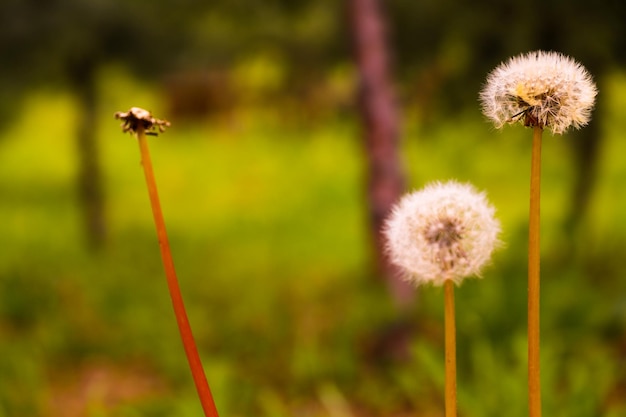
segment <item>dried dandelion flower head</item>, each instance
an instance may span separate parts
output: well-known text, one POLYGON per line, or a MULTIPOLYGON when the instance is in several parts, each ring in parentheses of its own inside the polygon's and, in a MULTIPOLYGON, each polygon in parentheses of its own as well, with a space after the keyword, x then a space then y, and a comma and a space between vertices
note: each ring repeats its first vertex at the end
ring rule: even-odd
POLYGON ((483 113, 492 120, 497 128, 501 128, 504 124, 521 121, 527 126, 547 127, 555 134, 562 134, 571 126, 577 129, 588 124, 594 106, 597 90, 591 76, 582 65, 561 53, 536 51, 514 57, 501 64, 490 73, 480 95, 483 113))
POLYGON ((388 251, 392 262, 403 269, 406 279, 417 285, 427 283, 441 285, 447 280, 453 280, 457 285, 466 277, 480 274, 482 267, 488 263, 494 250, 499 243, 500 224, 494 216, 495 209, 490 206, 484 194, 477 191, 469 184, 462 184, 455 181, 431 183, 421 190, 405 195, 394 208, 386 223, 385 231, 388 251))
POLYGON ((142 127, 147 135, 156 135, 165 131, 165 128, 170 127, 170 122, 153 117, 150 111, 137 107, 132 107, 128 112, 116 112, 114 118, 124 120, 121 126, 124 133, 129 132, 136 133, 139 127, 142 127))

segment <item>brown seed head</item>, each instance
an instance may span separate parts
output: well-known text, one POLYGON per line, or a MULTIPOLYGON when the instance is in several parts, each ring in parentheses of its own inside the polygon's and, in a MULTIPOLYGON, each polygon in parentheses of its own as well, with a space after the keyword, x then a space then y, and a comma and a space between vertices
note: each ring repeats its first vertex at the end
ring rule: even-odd
POLYGON ((166 128, 170 126, 170 122, 166 120, 157 119, 147 110, 137 107, 132 107, 128 112, 116 112, 114 118, 124 120, 121 125, 123 132, 127 132, 136 133, 139 127, 142 127, 148 135, 156 135, 165 131, 166 128))

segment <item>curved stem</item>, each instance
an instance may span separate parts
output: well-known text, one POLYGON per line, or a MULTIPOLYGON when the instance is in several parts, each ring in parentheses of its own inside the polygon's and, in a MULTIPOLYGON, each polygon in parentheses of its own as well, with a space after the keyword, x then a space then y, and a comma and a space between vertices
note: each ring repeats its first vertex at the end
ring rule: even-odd
POLYGON ((172 302, 177 322, 189 365, 205 416, 218 417, 218 413, 204 371, 197 349, 184 305, 174 266, 159 199, 146 137, 144 130, 140 125, 137 130, 137 136, 141 153, 142 163, 151 204, 155 224, 163 263, 172 302))
POLYGON ((541 172, 541 148, 542 128, 535 125, 533 135, 530 192, 529 235, 528 270, 528 377, 529 399, 529 417, 541 417, 540 364, 540 194, 541 172))
POLYGON ((451 280, 446 280, 444 284, 444 305, 445 349, 445 417, 456 417, 457 413, 457 398, 456 367, 456 333, 455 318, 454 295, 454 282, 451 280))

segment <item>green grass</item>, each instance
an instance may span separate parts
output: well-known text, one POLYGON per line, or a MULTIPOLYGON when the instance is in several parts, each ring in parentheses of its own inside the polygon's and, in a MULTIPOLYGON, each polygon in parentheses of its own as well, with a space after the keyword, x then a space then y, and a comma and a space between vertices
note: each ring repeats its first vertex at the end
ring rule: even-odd
MULTIPOLYGON (((373 278, 364 191, 365 166, 357 127, 349 119, 316 126, 277 123, 278 118, 245 118, 241 124, 177 125, 150 142, 162 204, 181 285, 202 358, 222 416, 311 416, 443 415, 442 291, 438 288, 420 288, 409 317, 416 330, 411 344, 412 360, 406 363, 376 362, 370 352, 380 333, 398 318, 382 285, 373 278)), ((42 92, 31 97, 20 119, 0 136, 0 416, 52 416, 50 404, 67 392, 87 404, 88 416, 197 416, 201 414, 170 306, 135 139, 121 133, 112 113, 136 105, 152 108, 159 117, 163 108, 154 91, 110 70, 102 87, 101 114, 97 130, 106 182, 108 241, 100 254, 86 250, 74 188, 76 157, 72 139, 77 107, 68 95, 42 92), (111 393, 122 381, 140 378, 151 383, 130 398, 111 393), (110 372, 95 387, 86 382, 104 368, 110 372)), ((542 348, 544 413, 551 416, 620 416, 624 411, 623 391, 626 378, 623 360, 626 306, 622 245, 626 238, 626 197, 620 192, 626 172, 619 99, 626 83, 618 77, 611 83, 610 112, 598 118, 606 130, 600 174, 589 214, 576 239, 576 257, 562 250, 566 232, 563 227, 574 170, 568 146, 571 137, 545 135, 542 220, 543 233, 542 348)), ((453 178, 471 182, 487 192, 503 224, 503 247, 482 280, 469 280, 457 290, 459 410, 466 417, 526 416, 526 222, 531 131, 516 126, 495 132, 472 108, 468 116, 442 122, 434 127, 406 126, 403 153, 411 187, 420 188, 425 182, 453 178)))

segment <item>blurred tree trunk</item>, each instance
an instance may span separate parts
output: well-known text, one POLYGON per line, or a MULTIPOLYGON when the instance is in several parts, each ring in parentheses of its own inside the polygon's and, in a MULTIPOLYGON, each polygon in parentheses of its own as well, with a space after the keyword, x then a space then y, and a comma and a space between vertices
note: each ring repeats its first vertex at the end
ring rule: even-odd
POLYGON ((101 170, 99 162, 99 153, 95 136, 97 115, 97 99, 95 73, 96 66, 93 60, 85 57, 72 61, 68 69, 71 82, 78 99, 79 108, 78 112, 79 116, 76 133, 78 158, 77 188, 79 205, 82 211, 86 238, 87 243, 91 249, 99 249, 104 243, 106 235, 104 201, 101 170))
POLYGON ((389 213, 392 206, 405 190, 405 181, 399 155, 399 114, 390 79, 388 44, 383 12, 380 0, 348 0, 348 10, 352 33, 354 53, 359 73, 359 109, 361 116, 369 169, 367 192, 370 213, 372 232, 377 258, 377 265, 381 274, 385 279, 395 303, 401 308, 408 305, 413 297, 414 291, 409 285, 400 279, 398 271, 387 259, 382 231, 385 219, 389 213))
MULTIPOLYGON (((578 250, 577 243, 581 241, 577 234, 583 225, 590 204, 593 191, 597 181, 599 157, 604 138, 601 129, 601 116, 605 114, 605 103, 603 97, 600 93, 596 100, 596 104, 593 115, 593 119, 589 125, 584 127, 574 135, 570 143, 573 151, 575 175, 569 208, 564 224, 565 232, 567 237, 568 251, 578 250)), ((597 88, 602 92, 602 76, 596 78, 597 88)), ((603 75, 608 73, 606 67, 593 73, 603 75)), ((593 68, 602 68, 599 64, 593 68)))
POLYGON ((598 164, 598 156, 601 145, 602 138, 599 123, 595 122, 583 128, 575 137, 572 144, 575 160, 575 176, 574 185, 572 193, 572 201, 566 223, 568 231, 573 231, 580 225, 588 208, 592 191, 596 181, 598 164))

